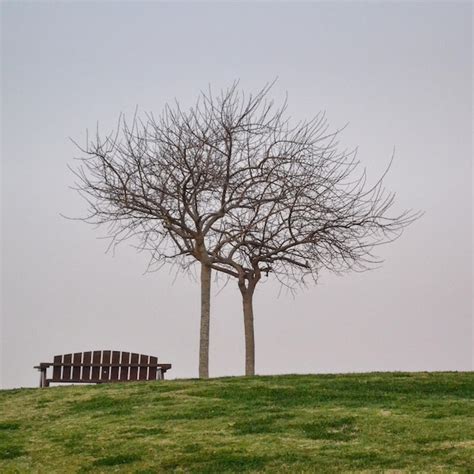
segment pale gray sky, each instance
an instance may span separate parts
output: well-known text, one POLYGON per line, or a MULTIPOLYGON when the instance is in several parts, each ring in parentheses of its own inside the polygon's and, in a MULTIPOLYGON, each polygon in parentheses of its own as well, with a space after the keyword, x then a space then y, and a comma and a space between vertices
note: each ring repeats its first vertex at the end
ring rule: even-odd
MULTIPOLYGON (((269 280, 256 294, 256 361, 259 374, 403 370, 472 370, 472 296, 471 43, 472 15, 470 3, 176 3, 102 2, 46 3, 2 2, 2 302, 1 351, 2 387, 35 386, 39 377, 31 367, 60 353, 99 349, 131 350, 154 355, 174 365, 169 377, 197 376, 199 313, 199 285, 191 279, 163 272, 143 275, 147 259, 125 243, 114 256, 105 253, 106 242, 97 238, 104 233, 82 223, 63 220, 59 214, 82 215, 85 204, 68 186, 74 181, 67 167, 76 151, 67 137, 82 138, 87 127, 112 127, 120 111, 131 114, 137 105, 143 110, 159 112, 167 101, 177 98, 186 106, 210 83, 217 90, 240 77, 242 89, 254 90, 278 76, 272 95, 281 100, 288 91, 291 115, 304 119, 323 109, 334 129, 350 123, 342 138, 347 147, 359 146, 359 155, 373 179, 383 170, 396 146, 396 159, 386 184, 397 193, 399 206, 421 209, 427 213, 396 242, 379 250, 386 263, 376 271, 339 277, 323 274, 319 285, 303 290, 294 299, 269 280)), ((243 326, 238 289, 231 284, 217 295, 217 286, 213 292, 210 375, 242 375, 244 367, 243 326)))

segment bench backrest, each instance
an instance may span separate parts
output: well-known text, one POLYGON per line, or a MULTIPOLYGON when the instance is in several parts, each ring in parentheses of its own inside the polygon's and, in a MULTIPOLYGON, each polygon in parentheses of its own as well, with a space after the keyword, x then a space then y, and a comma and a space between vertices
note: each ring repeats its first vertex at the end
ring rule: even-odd
POLYGON ((134 353, 105 350, 103 351, 96 351, 82 352, 71 354, 55 355, 53 365, 53 376, 51 381, 91 382, 92 383, 114 381, 149 380, 155 380, 162 377, 157 357, 134 353))

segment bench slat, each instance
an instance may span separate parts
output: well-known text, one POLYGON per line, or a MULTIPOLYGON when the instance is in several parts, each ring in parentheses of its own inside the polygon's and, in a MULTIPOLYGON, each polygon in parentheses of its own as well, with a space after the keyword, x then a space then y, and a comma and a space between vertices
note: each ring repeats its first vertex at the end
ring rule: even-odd
MULTIPOLYGON (((53 379, 61 379, 61 373, 62 367, 60 366, 55 366, 53 369, 53 379)), ((60 355, 56 355, 58 356, 54 356, 54 363, 62 363, 62 356, 60 355)))
POLYGON ((77 379, 81 378, 81 366, 75 364, 81 364, 82 360, 82 353, 74 353, 73 357, 73 361, 72 378, 77 379))
POLYGON ((71 378, 71 368, 72 358, 72 354, 65 354, 64 357, 64 364, 62 378, 66 381, 70 380, 71 378))
POLYGON ((147 364, 148 366, 148 356, 146 355, 140 355, 140 361, 139 376, 139 380, 147 380, 147 377, 148 367, 142 365, 143 364, 147 364))
MULTIPOLYGON (((130 371, 129 380, 137 380, 138 372, 138 368, 136 367, 130 367, 130 371)), ((139 354, 135 353, 132 353, 131 356, 131 364, 138 364, 139 358, 139 354)))
POLYGON ((100 367, 94 364, 101 364, 101 361, 102 351, 94 351, 93 354, 93 363, 92 370, 91 379, 97 380, 100 379, 100 367))
POLYGON ((121 360, 122 366, 120 369, 120 380, 125 381, 129 380, 129 376, 128 375, 129 369, 128 365, 130 360, 130 353, 128 352, 122 352, 121 356, 121 360))
POLYGON ((150 355, 149 362, 150 366, 149 368, 149 372, 148 379, 151 380, 156 380, 157 374, 157 367, 152 365, 156 365, 158 362, 158 361, 157 357, 151 356, 150 355))
POLYGON ((84 352, 83 360, 82 377, 85 381, 87 381, 91 379, 91 365, 92 353, 93 352, 89 351, 88 352, 84 352))
POLYGON ((102 364, 103 366, 101 372, 101 379, 105 381, 109 381, 111 357, 111 352, 110 350, 106 350, 104 351, 103 352, 103 357, 102 364))
POLYGON ((119 366, 114 364, 119 364, 120 362, 120 352, 118 351, 113 351, 112 354, 110 377, 110 380, 115 381, 113 380, 118 380, 119 372, 119 366))

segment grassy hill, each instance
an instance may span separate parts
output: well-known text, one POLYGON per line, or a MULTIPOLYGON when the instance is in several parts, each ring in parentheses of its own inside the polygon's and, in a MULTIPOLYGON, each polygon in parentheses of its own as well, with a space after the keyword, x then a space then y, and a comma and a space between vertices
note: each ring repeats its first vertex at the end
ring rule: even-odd
POLYGON ((223 378, 206 381, 186 380, 91 386, 67 386, 45 389, 0 390, 0 472, 126 472, 147 473, 168 471, 221 472, 232 471, 311 472, 403 470, 432 472, 438 470, 474 472, 474 373, 373 373, 344 375, 294 375, 245 378, 223 378))

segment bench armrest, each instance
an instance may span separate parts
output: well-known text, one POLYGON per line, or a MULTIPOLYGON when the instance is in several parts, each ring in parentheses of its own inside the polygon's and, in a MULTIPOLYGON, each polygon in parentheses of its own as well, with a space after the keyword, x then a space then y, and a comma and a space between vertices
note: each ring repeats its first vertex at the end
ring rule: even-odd
POLYGON ((53 363, 40 363, 39 365, 32 367, 39 370, 41 370, 45 369, 53 365, 53 363))

